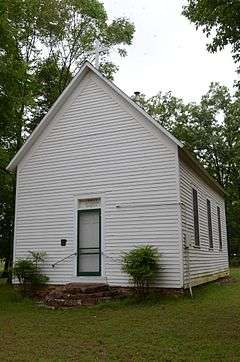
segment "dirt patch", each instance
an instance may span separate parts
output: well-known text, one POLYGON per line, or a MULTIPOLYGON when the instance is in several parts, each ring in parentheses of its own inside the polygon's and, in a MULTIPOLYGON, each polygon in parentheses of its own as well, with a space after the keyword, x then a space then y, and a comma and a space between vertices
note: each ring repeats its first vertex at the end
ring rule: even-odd
POLYGON ((237 281, 237 279, 232 276, 228 276, 224 277, 215 281, 215 284, 220 285, 230 284, 238 282, 237 281))

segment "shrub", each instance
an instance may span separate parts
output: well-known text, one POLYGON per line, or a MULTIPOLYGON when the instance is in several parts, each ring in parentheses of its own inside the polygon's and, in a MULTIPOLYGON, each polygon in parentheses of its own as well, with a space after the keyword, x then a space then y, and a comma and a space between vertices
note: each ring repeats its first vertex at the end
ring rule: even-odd
POLYGON ((134 249, 127 253, 125 253, 122 259, 122 270, 128 274, 137 290, 138 294, 143 294, 149 286, 150 283, 153 282, 157 275, 159 268, 158 264, 160 255, 157 249, 149 245, 144 245, 146 246, 141 246, 134 249))
POLYGON ((34 252, 30 252, 32 258, 18 259, 15 264, 12 270, 13 276, 15 276, 18 280, 22 290, 25 293, 30 291, 31 292, 38 286, 44 284, 48 281, 48 277, 42 274, 39 264, 44 262, 44 259, 47 253, 38 252, 34 252))
POLYGON ((43 251, 35 252, 37 251, 29 251, 30 255, 31 254, 33 262, 35 263, 37 269, 40 263, 44 263, 47 253, 43 251))
POLYGON ((13 268, 13 275, 18 279, 19 283, 19 284, 23 285, 27 283, 31 283, 32 280, 34 275, 37 273, 37 269, 36 266, 32 260, 28 259, 18 259, 15 263, 14 267, 13 268))
POLYGON ((240 256, 232 256, 234 257, 230 258, 230 266, 235 267, 239 267, 240 265, 240 256))

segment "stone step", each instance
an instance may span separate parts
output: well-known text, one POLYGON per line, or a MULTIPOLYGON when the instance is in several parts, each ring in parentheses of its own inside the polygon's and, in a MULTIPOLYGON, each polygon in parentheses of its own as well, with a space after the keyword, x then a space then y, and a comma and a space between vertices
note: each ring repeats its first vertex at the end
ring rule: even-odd
MULTIPOLYGON (((65 307, 63 308, 86 306, 96 305, 97 303, 101 302, 101 300, 97 300, 93 298, 87 298, 89 299, 81 300, 64 300, 58 299, 54 300, 50 303, 46 304, 49 306, 56 307, 54 308, 58 308, 65 307)), ((110 300, 111 300, 111 298, 107 299, 110 300)), ((103 300, 106 301, 106 299, 103 300)))
POLYGON ((90 293, 98 292, 102 291, 109 290, 109 286, 107 284, 101 283, 69 283, 64 286, 64 290, 65 290, 72 294, 83 293, 92 294, 90 293))
POLYGON ((58 308, 59 307, 74 307, 86 305, 92 305, 96 304, 100 302, 122 297, 122 294, 115 288, 111 288, 106 284, 101 283, 97 284, 89 283, 70 283, 64 286, 59 286, 54 289, 48 293, 44 300, 45 304, 58 308))
POLYGON ((69 293, 68 291, 64 290, 57 290, 50 292, 47 297, 49 298, 60 299, 72 299, 74 300, 91 297, 92 298, 109 297, 114 296, 118 294, 118 292, 114 290, 108 290, 99 292, 89 293, 69 293))
POLYGON ((81 306, 94 305, 100 302, 109 301, 117 297, 109 296, 98 297, 98 298, 85 295, 83 298, 79 299, 75 299, 47 298, 46 297, 45 302, 48 306, 59 307, 74 307, 81 306))

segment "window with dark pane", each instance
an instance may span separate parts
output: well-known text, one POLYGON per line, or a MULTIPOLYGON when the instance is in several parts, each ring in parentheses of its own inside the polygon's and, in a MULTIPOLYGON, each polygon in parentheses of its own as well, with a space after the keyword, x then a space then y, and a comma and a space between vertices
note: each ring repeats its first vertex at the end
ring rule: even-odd
POLYGON ((192 190, 193 194, 193 207, 194 225, 194 229, 195 245, 198 246, 200 245, 199 230, 199 221, 198 204, 198 195, 197 190, 193 188, 192 190))
POLYGON ((222 249, 222 234, 221 219, 220 207, 218 205, 217 207, 217 211, 218 227, 219 243, 219 247, 221 251, 222 249))
POLYGON ((211 203, 209 199, 207 199, 207 212, 208 226, 209 242, 209 248, 212 249, 213 249, 213 240, 212 225, 211 208, 211 203))

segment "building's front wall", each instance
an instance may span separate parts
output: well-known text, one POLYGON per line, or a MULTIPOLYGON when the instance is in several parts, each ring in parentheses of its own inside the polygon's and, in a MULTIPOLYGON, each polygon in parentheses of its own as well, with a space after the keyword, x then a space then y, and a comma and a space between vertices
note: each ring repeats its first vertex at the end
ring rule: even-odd
POLYGON ((182 224, 183 241, 186 239, 189 248, 185 248, 183 243, 184 282, 185 287, 189 287, 189 278, 190 276, 192 286, 206 282, 228 275, 228 252, 226 226, 225 207, 224 198, 215 191, 198 176, 184 161, 180 160, 180 180, 182 224), (197 190, 198 198, 199 224, 199 231, 200 243, 199 247, 195 245, 194 230, 193 198, 192 193, 193 188, 197 190), (209 239, 208 219, 207 214, 207 199, 209 199, 211 204, 212 229, 213 237, 213 249, 210 248, 209 239), (220 250, 217 211, 218 206, 220 208, 222 235, 222 250, 220 250))
POLYGON ((18 167, 16 222, 14 258, 26 257, 29 250, 39 250, 46 251, 48 256, 44 270, 50 278, 50 282, 55 284, 84 280, 76 275, 76 257, 73 256, 52 268, 51 264, 75 252, 77 243, 77 211, 79 199, 100 198, 102 213, 102 261, 103 269, 101 278, 89 278, 88 280, 103 280, 113 285, 127 285, 128 277, 122 273, 120 259, 123 252, 142 244, 151 244, 158 247, 161 254, 161 270, 158 280, 158 287, 182 287, 183 278, 180 254, 181 231, 180 218, 178 173, 178 158, 176 145, 142 117, 92 73, 89 73, 36 143, 18 167), (67 246, 61 246, 59 242, 62 238, 67 239, 67 246))

